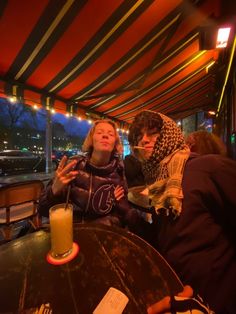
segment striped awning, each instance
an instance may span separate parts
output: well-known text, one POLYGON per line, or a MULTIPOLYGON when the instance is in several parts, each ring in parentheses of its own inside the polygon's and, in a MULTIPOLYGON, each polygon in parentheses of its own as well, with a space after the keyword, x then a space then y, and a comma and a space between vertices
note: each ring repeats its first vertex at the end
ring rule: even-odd
POLYGON ((196 0, 191 1, 169 0, 87 0, 0 0, 0 96, 15 96, 26 103, 42 105, 60 112, 68 111, 73 114, 82 116, 88 114, 99 117, 107 116, 129 124, 140 110, 148 109, 162 112, 176 118, 180 118, 201 110, 211 108, 215 103, 219 86, 216 73, 217 59, 219 64, 220 53, 215 49, 203 50, 199 43, 201 37, 200 26, 212 25, 222 17, 221 0, 196 0), (206 71, 215 62, 214 71, 206 71))

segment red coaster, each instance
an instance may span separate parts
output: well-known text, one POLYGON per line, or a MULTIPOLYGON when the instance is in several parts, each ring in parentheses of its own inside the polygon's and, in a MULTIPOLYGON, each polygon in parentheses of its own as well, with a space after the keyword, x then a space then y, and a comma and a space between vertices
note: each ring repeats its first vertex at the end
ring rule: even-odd
POLYGON ((61 265, 66 263, 70 261, 74 258, 75 258, 79 251, 79 245, 77 243, 73 242, 72 251, 69 255, 63 258, 57 259, 52 257, 50 253, 50 251, 47 255, 46 258, 48 262, 49 263, 55 265, 61 265))

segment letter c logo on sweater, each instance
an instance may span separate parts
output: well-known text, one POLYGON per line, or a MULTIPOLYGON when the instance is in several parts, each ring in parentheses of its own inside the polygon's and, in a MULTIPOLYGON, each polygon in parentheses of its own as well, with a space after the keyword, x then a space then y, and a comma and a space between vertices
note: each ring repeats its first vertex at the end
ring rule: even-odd
POLYGON ((113 194, 114 189, 114 185, 105 184, 98 188, 94 194, 92 201, 92 206, 94 211, 99 214, 103 215, 108 213, 111 211, 114 201, 114 192, 113 194))

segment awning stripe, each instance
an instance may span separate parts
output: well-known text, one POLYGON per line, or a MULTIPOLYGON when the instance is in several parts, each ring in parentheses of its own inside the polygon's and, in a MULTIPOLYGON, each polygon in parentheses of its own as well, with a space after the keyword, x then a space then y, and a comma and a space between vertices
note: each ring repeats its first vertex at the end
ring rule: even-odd
POLYGON ((118 105, 111 109, 104 112, 105 114, 109 114, 115 110, 122 108, 132 102, 150 92, 174 76, 192 63, 196 61, 196 59, 200 58, 205 52, 206 51, 201 51, 195 55, 188 58, 188 60, 182 63, 174 69, 172 70, 168 73, 164 75, 161 79, 154 83, 149 86, 130 98, 124 102, 118 105))
MULTIPOLYGON (((78 4, 74 3, 75 0, 68 0, 64 5, 64 1, 51 0, 48 4, 44 11, 21 50, 9 69, 8 73, 5 75, 8 77, 14 77, 15 80, 21 79, 21 82, 25 81, 27 78, 36 67, 46 54, 49 53, 53 45, 60 36, 71 21, 72 16, 78 11, 78 4), (34 62, 33 66, 31 66, 32 62, 34 62), (28 70, 26 74, 25 73, 26 70, 28 70)), ((84 3, 83 0, 80 5, 84 3)))
MULTIPOLYGON (((161 40, 165 35, 168 30, 172 25, 177 22, 181 14, 179 14, 167 24, 159 32, 155 29, 154 33, 155 33, 153 37, 145 43, 140 42, 138 45, 141 48, 134 47, 127 55, 120 59, 118 63, 113 65, 109 70, 109 72, 103 73, 97 80, 93 82, 92 87, 91 85, 87 87, 79 93, 73 96, 73 99, 78 100, 82 99, 88 94, 97 90, 105 85, 107 81, 108 81, 119 75, 122 71, 126 70, 128 66, 132 65, 138 58, 143 56, 147 50, 151 49, 156 43, 157 39, 161 40)), ((148 36, 145 36, 145 42, 148 38, 148 36)), ((153 34, 153 29, 152 32, 153 34)))
POLYGON ((87 67, 106 49, 111 45, 116 38, 122 34, 126 28, 128 28, 133 21, 133 19, 138 18, 144 9, 153 2, 149 0, 144 2, 144 0, 139 0, 137 1, 125 1, 112 15, 104 24, 101 29, 97 33, 88 43, 76 56, 45 88, 52 92, 57 92, 61 89, 76 77, 87 67), (138 10, 139 6, 142 6, 142 10, 138 10), (129 10, 126 9, 130 6, 129 10), (111 25, 113 27, 110 29, 111 25))
MULTIPOLYGON (((192 73, 176 84, 169 89, 167 90, 170 91, 171 91, 177 88, 181 85, 188 81, 189 81, 197 75, 202 71, 205 71, 206 66, 210 63, 208 62, 203 65, 197 70, 193 73, 192 73)), ((142 105, 136 106, 131 110, 126 110, 123 114, 117 115, 117 118, 122 118, 122 120, 127 120, 123 117, 126 115, 132 112, 139 110, 143 108, 148 104, 153 102, 154 100, 159 98, 159 95, 157 95, 152 99, 147 101, 147 104, 145 101, 142 105)), ((161 94, 161 98, 163 95, 164 94, 161 94)))
MULTIPOLYGON (((146 73, 150 71, 149 67, 148 67, 141 73, 130 79, 130 80, 120 87, 121 88, 117 91, 114 91, 114 96, 111 96, 105 97, 94 105, 89 108, 91 109, 95 109, 102 105, 103 104, 108 102, 116 97, 116 92, 117 92, 117 94, 121 93, 122 91, 125 92, 128 90, 137 89, 137 85, 138 87, 140 85, 140 81, 143 81, 143 77, 144 79, 146 73)), ((184 39, 184 42, 174 46, 171 50, 165 53, 162 58, 157 64, 153 64, 152 66, 152 70, 156 70, 157 69, 179 53, 182 50, 192 43, 196 38, 198 35, 198 33, 196 33, 188 39, 184 39)))

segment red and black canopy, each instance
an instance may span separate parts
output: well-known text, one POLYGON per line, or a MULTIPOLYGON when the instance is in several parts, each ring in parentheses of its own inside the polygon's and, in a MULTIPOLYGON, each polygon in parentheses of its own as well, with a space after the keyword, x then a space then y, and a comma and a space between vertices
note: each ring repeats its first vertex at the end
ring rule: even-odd
POLYGON ((185 116, 213 105, 216 93, 219 88, 215 72, 205 70, 215 61, 219 61, 220 54, 216 49, 204 50, 199 45, 201 32, 198 26, 213 25, 223 17, 223 7, 220 0, 195 0, 190 1, 170 0, 87 0, 35 0, 1 0, 0 9, 0 91, 1 95, 14 95, 22 98, 26 103, 46 104, 61 112, 68 110, 79 115, 88 111, 103 116, 108 116, 129 124, 137 112, 144 109, 159 111, 177 118, 185 116))

